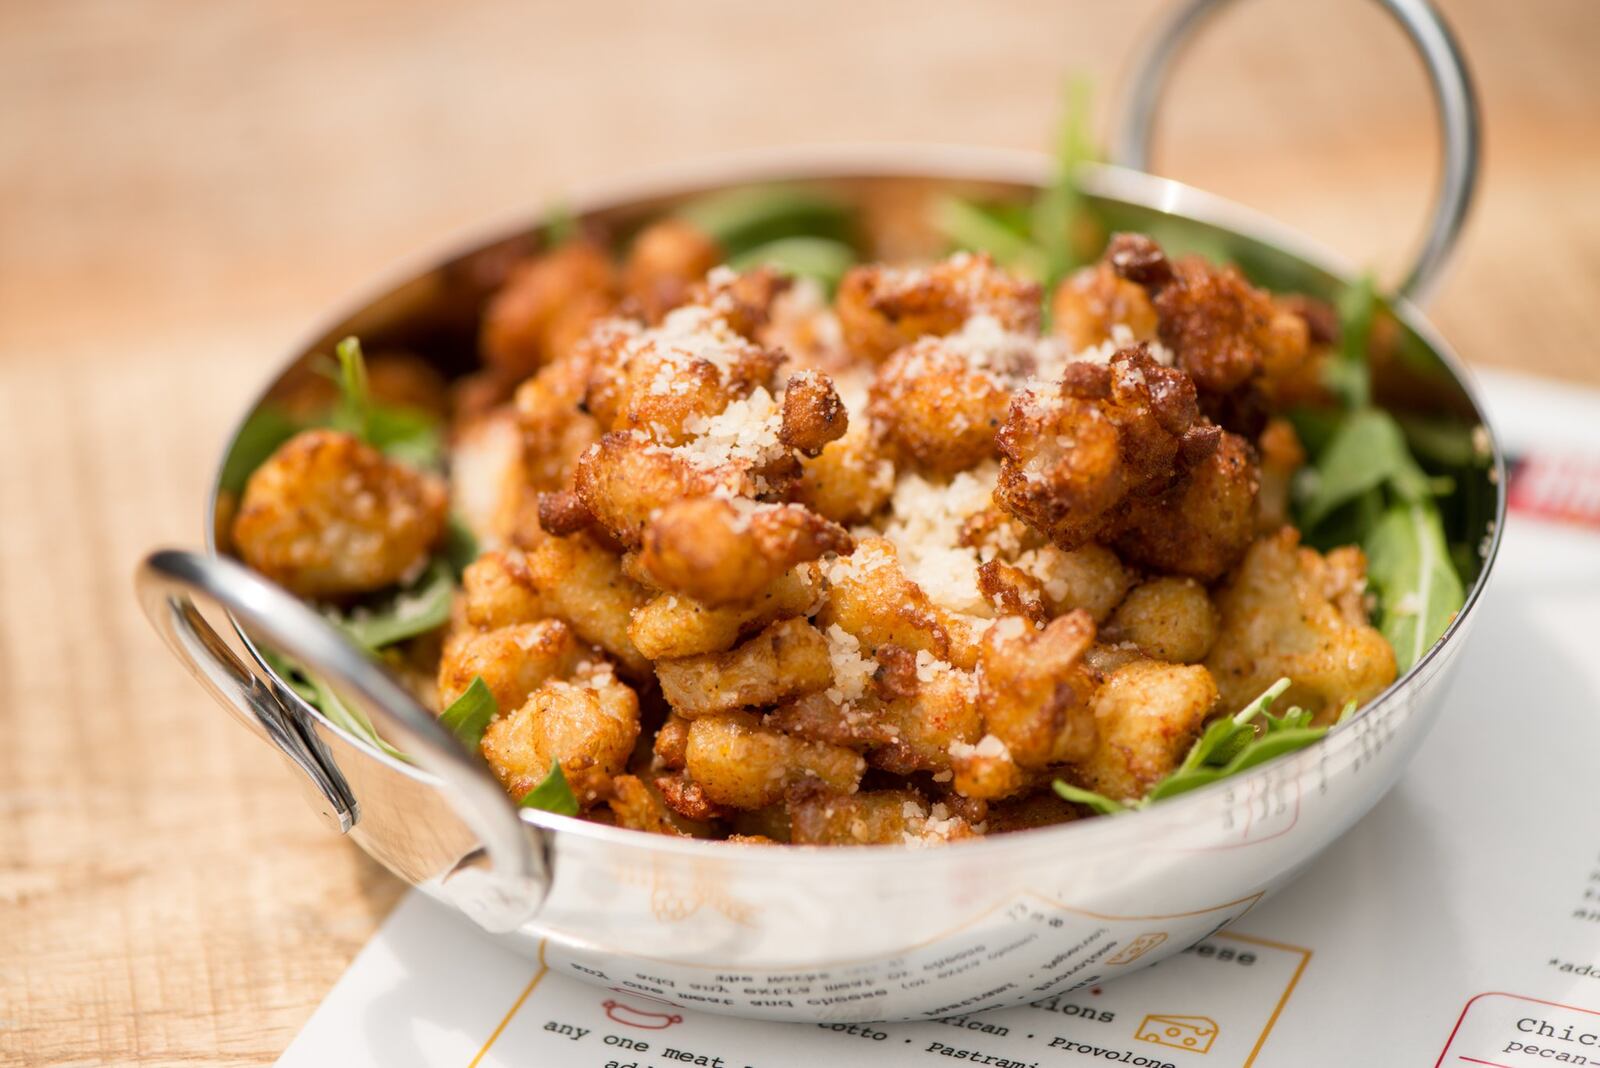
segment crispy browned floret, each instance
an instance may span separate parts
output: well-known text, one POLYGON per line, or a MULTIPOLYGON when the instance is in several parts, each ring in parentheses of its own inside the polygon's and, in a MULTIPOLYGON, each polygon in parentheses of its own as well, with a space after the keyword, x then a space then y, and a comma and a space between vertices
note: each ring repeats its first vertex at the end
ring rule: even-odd
MULTIPOLYGON (((817 616, 818 626, 825 630, 836 623, 846 633, 858 639, 868 655, 889 642, 914 651, 925 651, 942 661, 952 662, 952 640, 947 619, 902 569, 892 543, 879 537, 860 538, 854 554, 824 564, 824 573, 830 585, 825 604, 817 616)), ((970 669, 972 664, 956 664, 970 669)))
POLYGON ((1112 337, 1112 327, 1119 325, 1128 327, 1136 341, 1152 341, 1158 338, 1158 324, 1155 310, 1146 292, 1139 284, 1119 276, 1108 262, 1103 261, 1075 272, 1060 283, 1052 297, 1052 332, 1065 338, 1075 351, 1102 343, 1112 337))
POLYGON ((968 821, 951 813, 943 803, 929 804, 913 790, 886 790, 848 794, 832 792, 815 784, 803 784, 789 790, 788 801, 792 840, 795 844, 836 846, 882 844, 932 845, 976 836, 968 821))
POLYGON ((1306 462, 1306 454, 1291 423, 1287 419, 1275 418, 1268 422, 1257 441, 1257 450, 1260 456, 1260 489, 1257 500, 1256 531, 1262 534, 1271 533, 1290 523, 1291 492, 1294 475, 1306 462))
POLYGON ((1325 558, 1313 550, 1299 546, 1299 533, 1287 527, 1254 543, 1236 573, 1215 598, 1222 618, 1220 633, 1206 661, 1229 709, 1239 709, 1279 678, 1287 675, 1293 683, 1281 700, 1282 706, 1298 705, 1313 712, 1319 725, 1333 721, 1347 701, 1368 702, 1393 681, 1397 670, 1393 650, 1380 633, 1368 624, 1362 602, 1366 561, 1354 546, 1334 551, 1325 558))
POLYGON ((723 651, 734 645, 739 637, 783 617, 808 615, 820 604, 821 584, 814 565, 802 565, 784 574, 749 602, 715 607, 689 597, 671 593, 661 593, 634 611, 629 633, 638 650, 654 661, 723 651))
POLYGON ((538 620, 547 614, 544 604, 529 572, 524 554, 517 550, 484 552, 465 569, 462 577, 465 618, 473 626, 485 630, 538 620))
POLYGON ((695 719, 690 726, 685 755, 687 775, 699 784, 710 801, 742 809, 763 809, 781 800, 788 786, 814 777, 841 794, 854 791, 866 767, 861 757, 848 749, 796 739, 763 726, 752 712, 729 712, 695 719))
POLYGON ((610 794, 609 779, 624 770, 640 729, 638 702, 635 693, 612 674, 608 664, 589 666, 579 665, 575 681, 549 680, 532 693, 523 705, 493 721, 485 732, 480 748, 485 759, 512 797, 519 798, 543 781, 558 761, 580 804, 588 808, 610 794))
POLYGON ((1185 465, 1175 485, 1158 494, 1132 498, 1116 547, 1123 557, 1153 569, 1185 575, 1209 582, 1221 576, 1241 559, 1255 532, 1259 471, 1252 447, 1240 436, 1224 431, 1214 452, 1197 463, 1185 465))
POLYGON ((1114 552, 1100 545, 1092 544, 1067 552, 1047 543, 1039 548, 1025 550, 1016 559, 1016 566, 1037 582, 1049 616, 1061 615, 1076 609, 1085 610, 1097 624, 1105 620, 1131 587, 1133 579, 1114 552))
POLYGON ((826 446, 816 458, 802 460, 803 476, 792 492, 794 499, 826 518, 844 524, 864 522, 887 503, 893 493, 895 478, 893 463, 872 432, 868 421, 862 420, 851 425, 844 436, 826 446))
POLYGON ((593 528, 596 519, 574 489, 553 492, 542 493, 537 496, 537 515, 539 528, 546 533, 556 537, 564 537, 593 528))
POLYGON ((633 775, 618 775, 611 780, 612 791, 608 803, 618 826, 653 833, 684 837, 711 837, 715 831, 708 822, 689 819, 667 806, 661 793, 652 783, 633 775))
POLYGON ((926 653, 916 654, 891 644, 879 648, 876 657, 881 667, 871 695, 860 706, 877 738, 868 759, 874 766, 905 776, 917 772, 946 773, 951 770, 951 748, 974 743, 982 733, 981 715, 977 703, 977 682, 973 675, 936 660, 926 653))
POLYGON ((944 335, 957 331, 974 315, 988 315, 1009 331, 1037 333, 1040 310, 1040 289, 1037 284, 1021 280, 997 268, 987 254, 959 253, 929 267, 901 268, 874 264, 852 268, 842 280, 834 303, 846 348, 858 358, 878 362, 924 335, 944 335))
POLYGON ((1269 380, 1290 377, 1309 356, 1309 332, 1304 318, 1276 304, 1269 294, 1250 285, 1234 267, 1216 265, 1196 255, 1169 262, 1150 239, 1134 235, 1116 235, 1105 258, 1118 274, 1151 290, 1162 342, 1174 352, 1179 367, 1191 376, 1201 393, 1219 395, 1234 393, 1260 377, 1269 380))
POLYGON ((692 286, 723 260, 723 252, 717 242, 692 225, 682 220, 668 218, 648 226, 634 239, 622 271, 623 292, 638 306, 647 321, 658 322, 667 311, 684 303, 692 286))
POLYGON ((592 243, 578 240, 519 263, 485 309, 479 344, 485 363, 514 380, 520 380, 569 348, 592 321, 606 314, 614 303, 616 292, 615 271, 605 251, 592 243))
POLYGON ((1051 791, 1024 797, 989 803, 984 828, 985 833, 991 835, 1027 830, 1069 822, 1084 817, 1085 810, 1060 798, 1051 791))
POLYGON ((516 417, 523 441, 523 467, 528 485, 539 491, 559 490, 569 484, 573 465, 584 450, 598 439, 600 432, 598 422, 582 409, 594 352, 588 344, 579 344, 565 355, 547 364, 520 385, 514 396, 516 417))
POLYGON ((977 588, 1001 616, 1020 616, 1037 625, 1043 625, 1049 617, 1041 582, 1031 574, 998 558, 981 564, 977 572, 977 588))
POLYGON ((506 545, 514 529, 523 503, 525 482, 523 439, 514 410, 502 407, 457 424, 450 441, 450 510, 471 531, 481 546, 506 545))
POLYGON ((892 354, 881 366, 871 385, 868 411, 876 433, 906 459, 935 474, 951 475, 975 466, 995 455, 995 433, 1007 416, 1011 394, 999 375, 973 362, 937 338, 925 338, 892 354))
POLYGON ((1217 613, 1204 587, 1193 579, 1180 577, 1161 577, 1146 582, 1133 589, 1121 603, 1102 632, 1105 639, 1111 642, 1131 642, 1148 657, 1168 662, 1192 664, 1203 660, 1215 640, 1219 623, 1217 613))
MULTIPOLYGON (((638 431, 657 443, 675 445, 689 440, 732 402, 747 397, 758 388, 769 389, 783 360, 782 353, 758 346, 731 332, 721 320, 708 320, 710 329, 681 337, 649 335, 629 348, 629 357, 621 369, 617 414, 611 424, 613 431, 638 431)), ((685 308, 675 313, 660 330, 672 328, 678 317, 691 317, 699 308, 685 308)))
POLYGON ((661 589, 684 594, 711 605, 738 604, 756 597, 796 565, 816 559, 826 553, 849 553, 854 543, 842 527, 797 504, 762 504, 742 498, 708 497, 677 501, 662 508, 645 529, 639 563, 661 589))
POLYGON ((580 660, 594 654, 576 640, 570 628, 560 620, 549 619, 505 625, 481 632, 470 631, 447 643, 439 664, 438 679, 441 707, 446 707, 465 692, 475 678, 481 677, 495 699, 498 710, 508 713, 524 704, 531 693, 550 679, 568 676, 580 660))
POLYGON ((997 440, 1003 459, 995 500, 1066 550, 1105 539, 1119 527, 1124 506, 1130 497, 1159 490, 1171 480, 1181 455, 1215 437, 1216 429, 1197 425, 1198 412, 1193 383, 1182 373, 1160 366, 1141 346, 1117 352, 1107 367, 1089 363, 1070 363, 1058 395, 1025 391, 1017 396, 997 440))
POLYGON ((619 558, 587 534, 578 534, 564 538, 548 538, 526 557, 527 573, 549 615, 565 620, 583 640, 596 644, 616 659, 623 673, 633 679, 649 677, 652 665, 633 644, 628 633, 632 611, 647 600, 646 592, 622 572, 619 558))
POLYGON ((645 528, 658 511, 683 498, 707 496, 719 489, 735 493, 745 486, 739 472, 729 468, 709 469, 698 466, 676 452, 625 433, 609 433, 581 456, 575 468, 574 490, 596 520, 618 543, 630 549, 639 548, 645 528))
POLYGON ((1094 728, 1089 702, 1094 689, 1094 677, 1081 659, 1095 637, 1095 626, 1087 613, 1076 611, 1055 619, 1042 632, 1014 616, 1003 619, 986 632, 980 653, 978 706, 986 734, 999 739, 1016 765, 1029 769, 1083 758, 1094 744, 1094 728))
POLYGON ((1218 701, 1217 685, 1204 667, 1168 664, 1147 660, 1131 663, 1115 671, 1095 693, 1092 702, 1095 740, 1092 752, 1074 766, 1076 773, 1091 789, 1120 800, 1135 800, 1175 769, 1189 751, 1218 701))
POLYGON ((677 814, 687 819, 706 822, 725 818, 731 815, 731 810, 709 799, 701 786, 682 775, 656 777, 654 783, 667 807, 677 814))
POLYGON ((681 770, 685 765, 690 720, 674 713, 670 713, 657 731, 652 750, 661 767, 671 770, 681 770))
POLYGON ((738 334, 752 341, 757 340, 771 319, 775 301, 792 287, 794 279, 769 267, 764 266, 738 273, 728 270, 712 271, 690 291, 689 303, 710 309, 723 318, 738 334))
POLYGON ((783 395, 782 421, 778 436, 783 443, 810 458, 818 457, 828 444, 841 438, 848 430, 848 416, 829 376, 816 371, 802 370, 789 377, 783 395))
POLYGON ((756 636, 726 652, 660 661, 655 666, 663 694, 677 714, 691 718, 740 708, 771 705, 805 693, 821 690, 834 682, 828 644, 821 632, 804 619, 788 619, 773 624, 756 636))
POLYGON ((419 573, 444 533, 449 493, 441 479, 388 459, 353 436, 330 430, 301 431, 279 448, 250 476, 232 527, 233 542, 242 559, 260 573, 304 597, 337 597, 381 589, 419 573))

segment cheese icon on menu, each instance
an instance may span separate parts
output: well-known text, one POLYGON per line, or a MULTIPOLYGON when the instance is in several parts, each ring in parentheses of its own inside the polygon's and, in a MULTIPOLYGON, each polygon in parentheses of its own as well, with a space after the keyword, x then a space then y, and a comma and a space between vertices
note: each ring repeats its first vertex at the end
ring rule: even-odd
POLYGON ((1219 1030, 1217 1023, 1208 1017, 1195 1015, 1151 1014, 1145 1017, 1136 1031, 1135 1038, 1197 1053, 1205 1053, 1210 1050, 1219 1030))

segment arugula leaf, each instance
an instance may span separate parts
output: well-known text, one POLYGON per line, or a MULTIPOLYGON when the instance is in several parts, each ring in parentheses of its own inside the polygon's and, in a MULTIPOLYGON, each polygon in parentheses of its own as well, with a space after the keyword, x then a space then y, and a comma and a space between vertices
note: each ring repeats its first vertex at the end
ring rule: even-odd
POLYGON ((574 816, 579 813, 579 805, 558 761, 552 760, 550 771, 542 781, 520 799, 519 806, 539 809, 563 815, 574 816))
POLYGON ((437 469, 443 467, 444 439, 439 420, 432 414, 405 407, 372 405, 368 408, 365 440, 390 458, 413 467, 437 469))
POLYGON ((1407 448, 1403 431, 1393 417, 1378 409, 1366 408, 1349 413, 1317 458, 1316 463, 1297 484, 1301 527, 1312 529, 1337 509, 1374 489, 1387 486, 1405 501, 1420 501, 1430 496, 1432 485, 1407 448))
POLYGON ((362 710, 346 705, 334 690, 316 675, 301 672, 317 695, 313 703, 331 723, 357 738, 368 743, 386 754, 402 760, 409 759, 399 750, 380 737, 370 720, 362 710))
POLYGON ((221 490, 241 494, 250 476, 271 454, 303 428, 302 423, 271 402, 266 402, 256 409, 238 429, 219 478, 221 490))
POLYGON ((339 402, 332 415, 331 422, 334 428, 369 442, 369 418, 372 405, 368 377, 359 339, 353 336, 342 339, 336 346, 340 392, 339 402))
POLYGON ((1025 222, 1020 226, 1006 216, 1005 205, 988 205, 953 196, 945 196, 935 202, 932 221, 934 227, 956 248, 989 253, 999 265, 1042 280, 1048 272, 1047 256, 1032 240, 1025 222))
POLYGON ((730 260, 757 247, 788 237, 816 237, 849 243, 853 227, 849 208, 837 198, 791 186, 768 185, 742 187, 704 196, 682 207, 678 215, 717 242, 730 260))
POLYGON ((1380 595, 1378 627, 1395 651, 1399 671, 1403 674, 1440 638, 1464 603, 1464 586, 1452 562, 1437 509, 1429 501, 1399 502, 1378 520, 1363 543, 1368 557, 1368 579, 1380 595))
POLYGON ((1034 202, 1031 225, 1034 243, 1042 252, 1045 268, 1041 277, 1048 293, 1059 280, 1083 261, 1077 243, 1077 231, 1084 201, 1077 181, 1080 165, 1096 156, 1091 135, 1091 82, 1084 76, 1074 76, 1068 80, 1055 152, 1056 170, 1052 183, 1034 202))
POLYGON ((856 261, 856 251, 842 242, 817 236, 792 236, 781 238, 756 246, 729 259, 729 266, 740 271, 768 264, 790 274, 816 279, 831 294, 845 273, 856 261))
POLYGON ((553 249, 577 237, 579 233, 579 223, 570 206, 563 201, 558 201, 547 210, 543 227, 543 240, 545 249, 553 249))
POLYGON ((394 594, 378 604, 359 606, 346 612, 327 611, 330 618, 351 639, 366 650, 373 652, 436 629, 448 622, 455 585, 453 575, 447 561, 436 557, 415 584, 394 594))
POLYGON ((1133 807, 1130 803, 1107 797, 1096 792, 1070 784, 1057 778, 1052 784, 1052 788, 1057 795, 1070 802, 1084 805, 1103 815, 1113 815, 1128 811, 1133 807))
POLYGON ((468 688, 440 714, 439 721, 457 737, 470 750, 477 751, 485 730, 498 711, 496 699, 479 675, 474 678, 468 688))
POLYGON ((1349 409, 1367 408, 1370 403, 1370 374, 1367 356, 1371 333, 1380 304, 1375 277, 1369 272, 1361 276, 1341 293, 1338 300, 1340 327, 1339 347, 1335 358, 1328 361, 1325 370, 1325 382, 1349 409))
POLYGON ((476 536, 466 522, 459 514, 453 512, 448 516, 445 545, 441 553, 458 580, 463 576, 464 572, 478 557, 480 549, 476 536))

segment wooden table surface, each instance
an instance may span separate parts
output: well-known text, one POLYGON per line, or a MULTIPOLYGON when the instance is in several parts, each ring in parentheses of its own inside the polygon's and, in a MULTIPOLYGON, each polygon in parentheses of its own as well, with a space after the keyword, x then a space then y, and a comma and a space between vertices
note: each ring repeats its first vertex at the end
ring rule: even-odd
MULTIPOLYGON (((903 140, 1043 148, 1068 69, 1094 78, 1103 122, 1132 48, 1164 5, 1060 0, 975 4, 809 2, 789 5, 591 1, 575 8, 513 2, 196 4, 171 0, 0 1, 0 602, 0 1064, 258 1064, 273 1061, 402 892, 398 882, 314 821, 276 757, 215 709, 158 644, 134 606, 129 578, 139 553, 158 544, 197 544, 208 476, 228 425, 284 354, 329 308, 395 262, 483 221, 534 209, 587 183, 667 162, 771 144, 903 140)), ((1427 200, 1436 151, 1422 76, 1379 12, 1355 0, 1254 0, 1225 18, 1187 64, 1170 97, 1160 168, 1289 220, 1357 261, 1398 268, 1427 200)), ((1600 189, 1600 7, 1591 0, 1449 0, 1445 5, 1474 61, 1487 113, 1487 172, 1461 258, 1433 307, 1438 324, 1470 361, 1600 384, 1600 189)))

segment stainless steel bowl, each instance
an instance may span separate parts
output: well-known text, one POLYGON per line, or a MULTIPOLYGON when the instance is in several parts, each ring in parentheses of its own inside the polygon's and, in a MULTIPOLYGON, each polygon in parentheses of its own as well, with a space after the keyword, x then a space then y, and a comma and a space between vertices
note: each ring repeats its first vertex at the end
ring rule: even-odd
MULTIPOLYGON (((1389 690, 1316 746, 1141 812, 929 849, 757 847, 648 835, 512 806, 482 763, 462 750, 398 684, 296 600, 217 553, 155 552, 138 576, 145 610, 172 648, 214 697, 291 762, 320 815, 399 876, 462 911, 512 945, 577 978, 694 1007, 752 1017, 807 1021, 929 1018, 1032 1001, 1114 978, 1173 954, 1246 913, 1366 813, 1392 785, 1440 711, 1494 560, 1504 506, 1499 452, 1463 477, 1457 495, 1470 504, 1447 513, 1453 539, 1480 546, 1465 605, 1441 641, 1389 690), (279 647, 333 682, 417 763, 396 760, 339 731, 270 671, 253 642, 279 647), (213 630, 194 599, 231 617, 213 630)), ((892 208, 933 192, 1028 191, 1048 179, 1048 160, 1001 151, 881 147, 762 154, 613 189, 578 206, 587 223, 619 233, 693 195, 777 178, 892 208)), ((1281 226, 1207 194, 1127 167, 1097 166, 1082 174, 1090 207, 1112 227, 1150 232, 1174 251, 1196 250, 1235 261, 1259 281, 1332 299, 1352 275, 1333 257, 1281 226)), ((434 354, 451 371, 466 367, 479 308, 512 255, 535 241, 528 226, 512 228, 385 287, 310 341, 257 405, 306 376, 311 357, 349 333, 434 354)), ((1476 112, 1468 78, 1446 29, 1420 0, 1384 0, 1417 44, 1434 80, 1447 152, 1433 223, 1403 292, 1423 293, 1447 257, 1471 196, 1477 156, 1476 112)), ((1486 420, 1462 366, 1410 300, 1395 300, 1400 355, 1376 382, 1385 403, 1479 426, 1486 420)), ((1145 57, 1118 141, 1123 160, 1141 165, 1165 66, 1215 0, 1188 5, 1145 57)), ((220 471, 211 517, 230 491, 220 471)))

